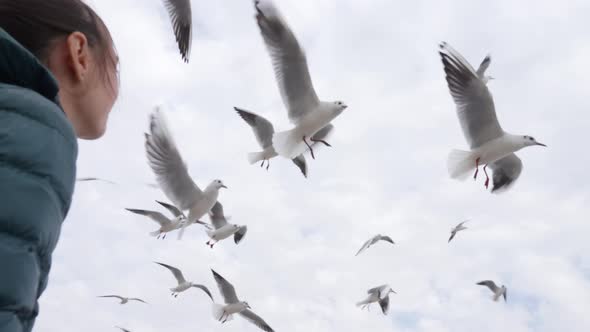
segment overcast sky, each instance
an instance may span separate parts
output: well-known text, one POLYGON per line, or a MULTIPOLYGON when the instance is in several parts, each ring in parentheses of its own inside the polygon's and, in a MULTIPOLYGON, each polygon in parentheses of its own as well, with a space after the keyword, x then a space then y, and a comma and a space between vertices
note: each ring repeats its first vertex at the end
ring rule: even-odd
POLYGON ((36 331, 111 331, 116 324, 137 332, 184 331, 259 331, 241 317, 222 325, 211 317, 210 300, 196 288, 172 298, 168 289, 176 285, 172 275, 152 261, 161 261, 181 268, 189 280, 207 285, 221 301, 210 267, 233 283, 239 295, 277 331, 365 331, 492 332, 590 331, 590 183, 588 176, 590 57, 590 1, 510 1, 275 0, 306 52, 314 85, 322 100, 343 100, 349 107, 334 121, 333 148, 318 148, 315 161, 308 157, 310 177, 306 180, 289 160, 272 158, 269 172, 247 162, 246 153, 260 150, 250 129, 232 108, 237 105, 267 117, 279 131, 290 127, 273 75, 270 60, 255 22, 251 0, 192 1, 194 28, 190 64, 182 63, 164 5, 158 0, 93 0, 91 4, 110 27, 121 59, 121 95, 110 117, 107 135, 95 142, 80 141, 78 176, 101 176, 119 184, 79 183, 54 256, 49 285, 42 298, 36 331), (530 147, 519 152, 525 169, 512 190, 497 196, 485 191, 482 178, 460 182, 448 178, 445 161, 450 148, 467 149, 436 48, 444 39, 476 67, 488 52, 493 58, 487 73, 497 78, 489 83, 502 127, 509 132, 532 135, 549 148, 530 147), (209 249, 206 235, 198 226, 188 228, 181 242, 174 235, 161 242, 147 234, 158 226, 145 218, 125 211, 124 207, 161 210, 155 199, 169 201, 161 192, 141 185, 155 180, 146 162, 143 133, 148 130, 148 116, 156 104, 163 104, 175 140, 196 183, 203 188, 214 178, 221 178, 229 188, 219 196, 233 222, 248 225, 248 234, 238 246, 228 239, 209 249), (355 307, 369 288, 388 282, 399 295, 391 294, 389 316, 383 316, 376 305, 369 312, 355 307), (492 302, 490 290, 474 284, 488 278, 508 287, 508 302, 492 302), (379 243, 357 257, 353 256, 364 241, 375 233, 389 234, 397 244, 379 243), (118 304, 116 300, 95 298, 110 293, 141 297, 150 303, 118 304), (447 245, 450 228, 469 217, 468 228, 447 245))

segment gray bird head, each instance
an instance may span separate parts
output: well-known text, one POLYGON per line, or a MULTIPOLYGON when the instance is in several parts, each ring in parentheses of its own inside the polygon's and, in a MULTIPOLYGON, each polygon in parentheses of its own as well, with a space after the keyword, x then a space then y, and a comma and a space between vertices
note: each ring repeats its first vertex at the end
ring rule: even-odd
POLYGON ((243 300, 242 305, 244 305, 246 308, 251 309, 251 308, 247 302, 245 300, 244 302, 243 300))

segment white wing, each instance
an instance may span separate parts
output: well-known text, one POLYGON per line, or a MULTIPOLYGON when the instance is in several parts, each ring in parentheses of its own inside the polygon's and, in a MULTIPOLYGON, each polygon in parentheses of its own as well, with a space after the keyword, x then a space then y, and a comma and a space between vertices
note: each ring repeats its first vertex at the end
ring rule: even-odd
POLYGON ((389 296, 385 296, 379 300, 379 304, 381 308, 384 315, 386 315, 388 311, 389 305, 389 296))
POLYGON ((368 248, 374 243, 375 237, 373 237, 371 238, 365 242, 362 246, 358 251, 355 256, 359 255, 362 252, 368 248))
POLYGON ((104 296, 99 296, 97 297, 106 298, 117 298, 121 300, 124 300, 124 297, 117 295, 102 295, 104 296))
POLYGON ((171 220, 162 214, 162 213, 155 211, 136 209, 124 208, 127 210, 133 213, 149 217, 151 219, 156 222, 161 226, 165 226, 170 224, 171 220))
POLYGON ((79 182, 96 181, 101 181, 112 184, 116 184, 115 182, 108 180, 100 178, 94 177, 80 177, 82 178, 78 178, 75 180, 79 182))
POLYGON ((150 130, 151 134, 146 134, 145 146, 147 155, 148 163, 154 172, 157 180, 161 188, 166 195, 176 206, 182 210, 186 210, 202 198, 203 193, 189 176, 187 168, 180 154, 177 149, 169 130, 163 112, 158 107, 150 116, 150 130))
POLYGON ((304 176, 305 177, 307 178, 308 170, 307 164, 305 158, 303 154, 300 155, 292 159, 292 162, 297 166, 304 176))
POLYGON ((200 289, 206 293, 211 299, 213 301, 214 301, 213 297, 211 293, 207 287, 203 285, 197 284, 193 284, 192 287, 200 289))
POLYGON ((219 229, 227 224, 227 221, 224 215, 223 207, 219 201, 217 201, 212 208, 210 212, 210 219, 211 223, 215 229, 219 229))
POLYGON ((492 292, 496 293, 496 292, 498 289, 497 285, 492 281, 490 280, 485 280, 477 283, 479 285, 485 286, 489 288, 492 292))
POLYGON ((237 244, 242 240, 245 235, 247 231, 247 226, 240 226, 237 232, 235 233, 234 234, 234 242, 237 244))
POLYGON ((479 78, 483 79, 485 71, 486 71, 489 66, 491 62, 491 56, 488 54, 483 60, 480 65, 476 72, 479 78))
POLYGON ((157 203, 161 205, 165 208, 176 217, 182 217, 186 218, 186 217, 183 212, 173 205, 160 201, 156 200, 157 203))
POLYGON ((272 137, 274 133, 274 128, 270 121, 269 121, 263 117, 253 113, 240 108, 234 107, 236 111, 252 129, 259 144, 263 149, 268 147, 272 145, 272 137))
POLYGON ((147 302, 139 298, 130 298, 127 300, 132 301, 136 301, 140 302, 148 304, 147 303, 147 302))
POLYGON ((235 291, 234 287, 226 280, 223 277, 213 270, 211 270, 214 276, 214 278, 223 297, 226 304, 230 304, 239 302, 238 298, 235 291))
POLYGON ((178 282, 180 284, 186 282, 186 281, 181 271, 177 268, 163 263, 158 262, 154 262, 156 263, 167 268, 169 270, 170 270, 178 282))
POLYGON ((248 309, 241 311, 239 314, 252 323, 264 331, 269 332, 274 332, 274 330, 260 317, 250 310, 248 309))
POLYGON ((519 177, 522 171, 523 165, 522 161, 513 153, 492 163, 488 166, 493 170, 493 186, 491 191, 494 193, 502 192, 508 190, 515 182, 519 177))
POLYGON ((188 63, 192 37, 192 16, 190 0, 163 0, 171 21, 178 47, 184 61, 188 63))
POLYGON ((389 291, 391 288, 388 284, 384 284, 370 289, 366 292, 369 294, 377 294, 380 299, 387 295, 389 291))
POLYGON ((443 42, 440 46, 440 54, 444 68, 449 89, 457 108, 457 112, 464 135, 468 143, 472 149, 476 148, 491 140, 503 135, 503 131, 497 119, 493 99, 486 85, 477 74, 470 64, 457 52, 453 49, 447 43, 443 42))
POLYGON ((269 4, 270 8, 265 12, 262 11, 259 0, 255 0, 254 2, 257 11, 256 18, 261 33, 271 58, 275 75, 284 104, 288 111, 288 115, 291 122, 297 124, 304 115, 318 106, 320 102, 313 87, 308 68, 306 57, 295 36, 278 11, 271 2, 269 4))

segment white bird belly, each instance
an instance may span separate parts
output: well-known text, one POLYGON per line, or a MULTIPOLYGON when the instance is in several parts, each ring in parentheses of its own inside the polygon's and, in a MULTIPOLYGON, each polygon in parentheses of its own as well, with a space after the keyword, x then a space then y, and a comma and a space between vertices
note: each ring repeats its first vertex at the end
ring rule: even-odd
POLYGON ((277 153, 272 145, 271 145, 262 151, 262 155, 266 161, 267 160, 268 160, 278 156, 278 153, 277 153))
POLYGON ((217 195, 207 195, 205 192, 202 199, 198 201, 195 205, 191 207, 189 211, 189 215, 188 220, 193 221, 198 220, 211 210, 217 201, 217 195))
POLYGON ((244 305, 241 303, 231 303, 233 304, 229 304, 224 307, 224 310, 226 314, 230 315, 238 313, 246 309, 244 305))
POLYGON ((208 232, 209 237, 215 240, 222 240, 229 237, 234 234, 237 230, 233 225, 228 224, 214 231, 212 231, 208 232))
POLYGON ((188 283, 183 283, 171 289, 173 291, 177 292, 181 292, 186 290, 190 288, 192 286, 188 283))
POLYGON ((330 123, 335 117, 335 116, 325 111, 320 110, 316 110, 309 113, 298 123, 296 127, 298 132, 300 133, 303 138, 304 135, 308 139, 316 133, 321 129, 330 123))
POLYGON ((520 149, 510 142, 506 136, 503 136, 488 142, 472 151, 480 158, 479 163, 481 165, 492 163, 520 149))

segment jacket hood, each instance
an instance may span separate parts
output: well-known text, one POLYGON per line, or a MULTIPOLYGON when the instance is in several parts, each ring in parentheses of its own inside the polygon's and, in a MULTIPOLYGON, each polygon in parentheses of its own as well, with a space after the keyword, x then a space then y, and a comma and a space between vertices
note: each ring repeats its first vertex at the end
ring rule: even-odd
POLYGON ((38 93, 59 105, 57 97, 59 89, 56 79, 42 63, 30 52, 4 30, 0 27, 0 83, 4 83, 30 89, 38 93))

